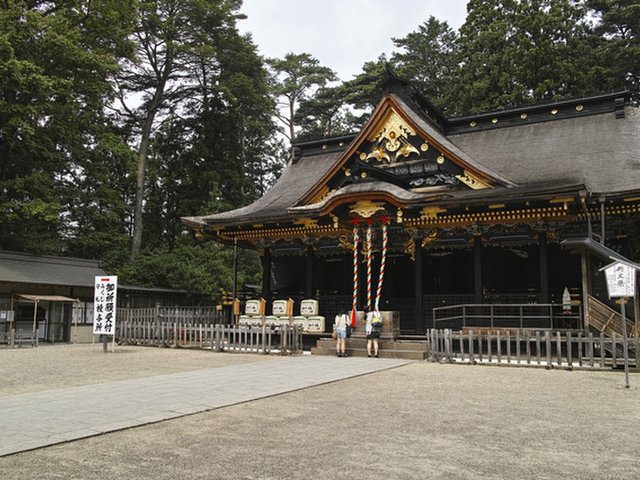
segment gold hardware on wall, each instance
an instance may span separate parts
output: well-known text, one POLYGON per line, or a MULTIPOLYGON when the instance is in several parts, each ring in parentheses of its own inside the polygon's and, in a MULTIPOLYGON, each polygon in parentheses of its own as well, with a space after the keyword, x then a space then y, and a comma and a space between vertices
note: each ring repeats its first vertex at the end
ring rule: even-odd
POLYGON ((430 232, 425 236, 423 238, 421 242, 421 245, 423 248, 428 245, 434 242, 437 238, 437 230, 433 230, 430 232))
POLYGON ((416 246, 415 241, 413 237, 411 237, 405 242, 404 247, 404 253, 408 255, 414 262, 415 260, 415 252, 416 246))
POLYGON ((421 210, 421 218, 424 219, 436 218, 438 214, 439 213, 443 213, 447 211, 446 209, 442 209, 439 207, 426 207, 421 210))
POLYGON ((301 218, 296 220, 292 223, 299 225, 303 225, 305 229, 306 228, 314 228, 318 226, 318 220, 314 219, 306 218, 301 218))
POLYGON ((338 238, 339 245, 343 248, 350 251, 353 251, 354 245, 345 235, 343 235, 338 238))

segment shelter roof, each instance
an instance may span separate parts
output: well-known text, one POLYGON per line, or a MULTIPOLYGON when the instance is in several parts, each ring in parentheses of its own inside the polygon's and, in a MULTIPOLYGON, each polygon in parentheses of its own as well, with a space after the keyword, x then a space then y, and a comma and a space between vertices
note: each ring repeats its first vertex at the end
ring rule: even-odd
POLYGON ((620 261, 632 267, 636 270, 640 270, 640 264, 634 262, 603 244, 591 238, 578 238, 574 239, 566 239, 560 242, 561 248, 577 251, 586 251, 607 262, 611 262, 620 261))
POLYGON ((91 260, 52 256, 36 255, 17 252, 0 251, 0 282, 83 287, 93 287, 95 276, 106 275, 97 260, 91 260))
POLYGON ((72 298, 64 296, 58 295, 39 295, 21 294, 17 294, 16 297, 29 301, 34 302, 46 301, 59 302, 72 302, 74 303, 80 301, 76 298, 72 298))

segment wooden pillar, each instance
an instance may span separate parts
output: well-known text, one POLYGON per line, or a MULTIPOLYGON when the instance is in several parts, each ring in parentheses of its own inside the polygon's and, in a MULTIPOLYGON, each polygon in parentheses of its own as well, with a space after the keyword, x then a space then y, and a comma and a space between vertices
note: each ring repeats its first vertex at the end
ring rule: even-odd
POLYGON ((313 277, 314 253, 312 245, 308 245, 306 255, 306 277, 305 294, 306 298, 313 298, 313 277))
POLYGON ((606 225, 605 219, 606 211, 605 206, 606 200, 606 196, 602 195, 599 199, 600 203, 600 216, 601 224, 600 243, 605 244, 606 228, 605 229, 606 225))
POLYGON ((423 254, 422 256, 423 251, 420 238, 416 238, 415 249, 415 267, 414 271, 415 279, 415 288, 414 292, 415 296, 415 307, 416 329, 418 334, 424 334, 427 327, 424 316, 422 297, 423 293, 423 254))
POLYGON ((267 246, 264 250, 263 256, 261 257, 263 274, 262 277, 262 297, 268 302, 270 302, 271 290, 271 250, 267 246))
POLYGON ((238 241, 237 237, 234 237, 233 258, 232 284, 232 302, 235 302, 237 295, 237 282, 238 260, 238 241))
POLYGON ((480 304, 483 302, 482 281, 482 238, 477 234, 474 238, 474 301, 476 304, 480 304))
POLYGON ((590 285, 591 285, 590 276, 590 255, 584 250, 581 254, 581 265, 582 287, 582 300, 583 322, 584 331, 588 331, 590 322, 589 320, 588 303, 588 297, 591 292, 590 285))
MULTIPOLYGON (((635 283, 635 294, 633 299, 634 311, 634 322, 635 334, 637 337, 640 333, 639 327, 640 317, 640 298, 639 300, 640 289, 638 283, 638 272, 635 270, 634 275, 636 276, 635 283)), ((637 352, 636 355, 640 354, 640 352, 637 352)))
POLYGON ((547 240, 546 232, 539 232, 539 268, 540 282, 539 286, 540 292, 540 303, 544 304, 549 303, 548 269, 547 240))

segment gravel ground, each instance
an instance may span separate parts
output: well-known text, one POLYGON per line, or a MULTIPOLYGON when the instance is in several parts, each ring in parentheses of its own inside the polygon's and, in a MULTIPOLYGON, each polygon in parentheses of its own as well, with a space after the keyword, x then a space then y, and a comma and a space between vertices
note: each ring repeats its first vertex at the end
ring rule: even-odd
MULTIPOLYGON (((395 479, 636 479, 640 477, 640 460, 637 443, 640 423, 640 374, 631 373, 631 388, 625 390, 623 373, 450 365, 419 362, 398 368, 195 415, 0 458, 0 477, 11 479, 98 479, 107 478, 130 479, 395 479)), ((229 361, 261 361, 272 357, 162 349, 122 347, 123 353, 105 356, 114 361, 128 356, 115 380, 222 364, 229 361)), ((89 381, 92 377, 74 372, 83 362, 47 362, 59 348, 67 356, 66 347, 47 347, 23 352, 0 351, 1 373, 29 364, 27 382, 41 377, 43 372, 53 372, 58 378, 51 388, 61 387, 65 377, 89 381), (40 363, 26 361, 31 354, 40 357, 40 363)), ((86 353, 87 363, 103 357, 86 353)), ((50 388, 46 380, 40 387, 50 388)))
POLYGON ((254 354, 216 353, 206 350, 198 350, 116 345, 114 353, 111 352, 111 343, 107 353, 102 352, 102 344, 53 344, 44 344, 36 348, 28 348, 0 349, 0 395, 10 395, 45 390, 131 379, 250 362, 268 360, 279 357, 254 354))

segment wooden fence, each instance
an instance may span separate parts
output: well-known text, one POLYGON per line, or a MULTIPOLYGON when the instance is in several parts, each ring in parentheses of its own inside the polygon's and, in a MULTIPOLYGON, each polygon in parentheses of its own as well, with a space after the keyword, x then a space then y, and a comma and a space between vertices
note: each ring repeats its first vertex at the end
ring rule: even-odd
MULTIPOLYGON (((459 331, 430 329, 426 332, 430 343, 430 360, 435 361, 520 365, 529 366, 543 366, 547 368, 616 368, 624 365, 624 348, 622 336, 614 334, 608 336, 603 333, 598 334, 566 331, 534 330, 506 330, 486 329, 459 331)), ((640 340, 638 334, 627 341, 629 365, 637 368, 640 364, 640 340)))
POLYGON ((200 324, 177 322, 170 322, 135 320, 121 320, 118 325, 118 342, 122 344, 147 345, 153 346, 209 349, 219 351, 229 351, 253 353, 273 353, 290 354, 301 353, 303 348, 302 339, 302 328, 295 325, 283 325, 278 327, 260 326, 256 327, 222 324, 200 324))
POLYGON ((190 306, 182 307, 168 307, 160 306, 152 308, 117 308, 117 315, 118 322, 127 321, 136 321, 153 322, 158 321, 167 323, 171 323, 175 322, 194 325, 199 324, 207 325, 211 324, 222 323, 222 312, 213 307, 190 306))

